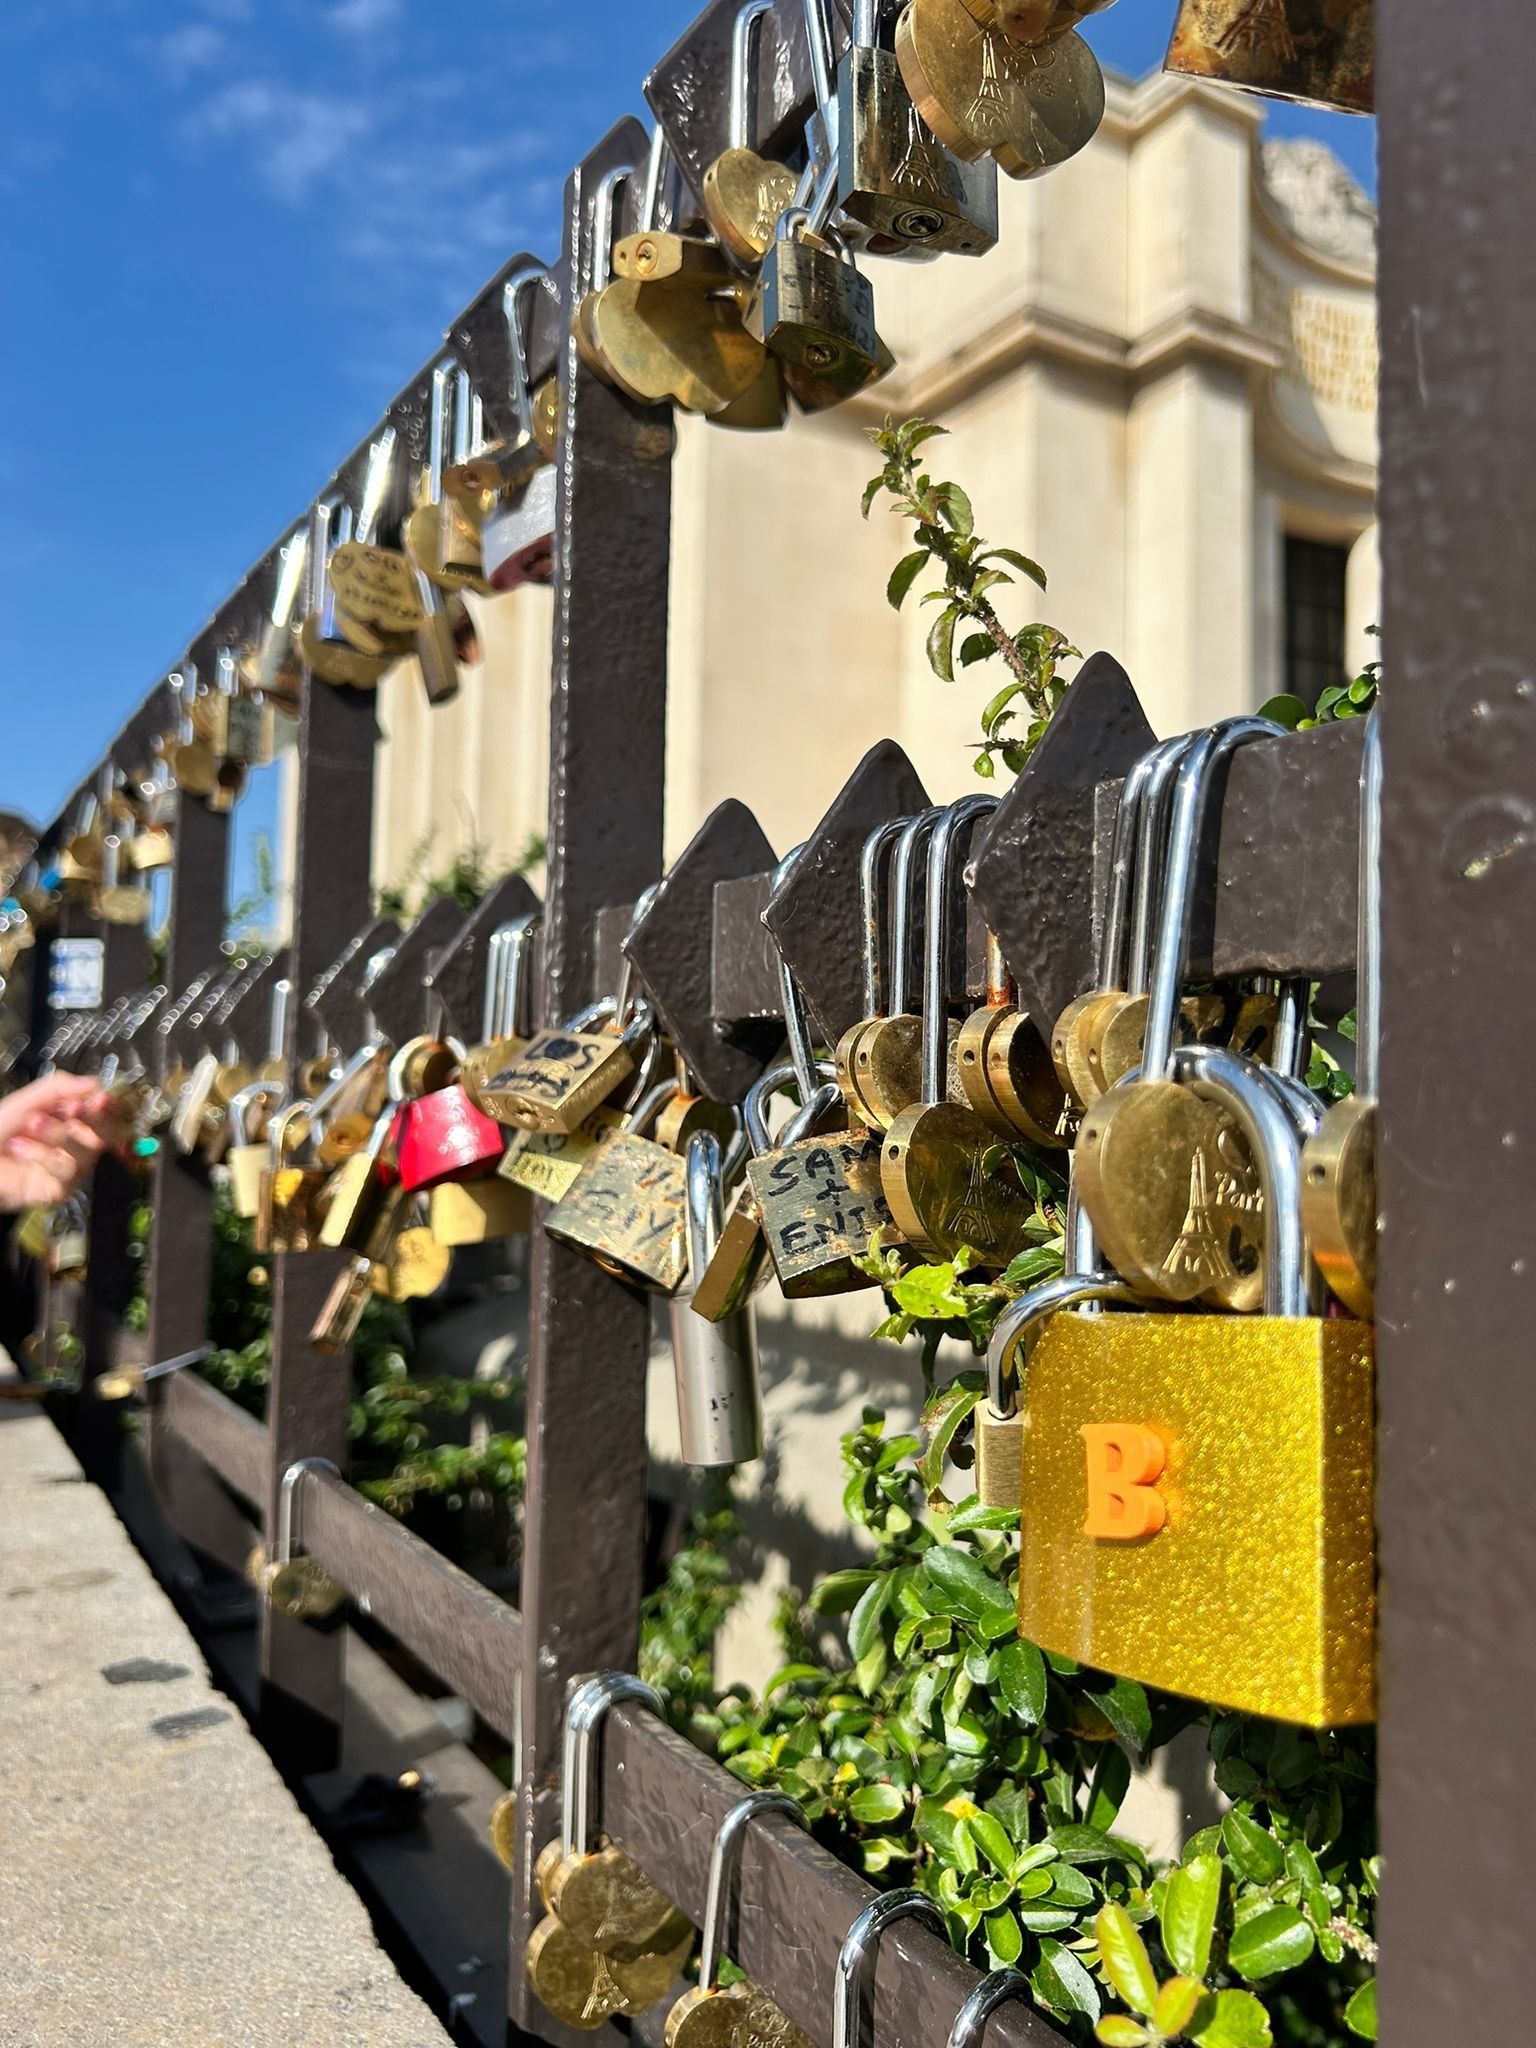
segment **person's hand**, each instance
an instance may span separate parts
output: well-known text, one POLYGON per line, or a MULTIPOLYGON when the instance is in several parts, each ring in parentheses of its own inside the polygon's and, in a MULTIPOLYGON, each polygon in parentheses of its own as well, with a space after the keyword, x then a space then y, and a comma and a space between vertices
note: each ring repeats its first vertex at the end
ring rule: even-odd
POLYGON ((78 1189, 105 1149, 120 1137, 114 1100, 90 1078, 57 1072, 0 1098, 0 1210, 12 1211, 31 1206, 54 1206, 63 1202, 78 1189))

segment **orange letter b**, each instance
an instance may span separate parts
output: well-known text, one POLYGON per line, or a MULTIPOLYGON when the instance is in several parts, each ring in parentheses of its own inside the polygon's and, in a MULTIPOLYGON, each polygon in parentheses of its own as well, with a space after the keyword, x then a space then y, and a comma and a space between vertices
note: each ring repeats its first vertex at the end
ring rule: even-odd
POLYGON ((1142 1425, 1111 1423, 1082 1426, 1080 1433, 1086 1445, 1088 1509, 1083 1532, 1094 1539, 1136 1540, 1161 1531, 1166 1519, 1166 1505, 1152 1483, 1163 1473, 1167 1451, 1155 1431, 1142 1425))

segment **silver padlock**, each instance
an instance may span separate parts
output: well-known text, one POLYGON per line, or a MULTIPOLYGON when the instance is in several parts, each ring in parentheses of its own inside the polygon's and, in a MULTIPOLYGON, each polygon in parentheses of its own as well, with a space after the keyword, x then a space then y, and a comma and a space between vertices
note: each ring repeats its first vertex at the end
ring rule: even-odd
POLYGON ((719 1139, 711 1132, 696 1132, 689 1142, 686 1164, 687 1224, 689 1275, 688 1290, 673 1297, 670 1305, 675 1381, 683 1462, 695 1467, 731 1467, 762 1457, 763 1427, 755 1310, 749 1299, 720 1321, 707 1321, 693 1310, 692 1291, 714 1253, 724 1222, 724 1175, 719 1139))
POLYGON ((515 503, 488 516, 482 529, 482 552, 486 578, 498 592, 509 591, 527 583, 548 583, 552 578, 555 515, 556 477, 553 464, 537 470, 515 503))
POLYGON ((895 51, 881 46, 882 0, 855 0, 852 39, 838 69, 837 207, 897 248, 871 245, 871 253, 955 253, 979 257, 995 246, 998 236, 997 164, 988 157, 967 164, 945 149, 919 116, 901 76, 895 51))

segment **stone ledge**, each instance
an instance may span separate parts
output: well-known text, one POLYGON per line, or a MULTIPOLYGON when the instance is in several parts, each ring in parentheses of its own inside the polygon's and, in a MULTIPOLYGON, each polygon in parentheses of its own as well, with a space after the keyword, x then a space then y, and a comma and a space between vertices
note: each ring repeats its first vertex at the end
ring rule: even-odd
POLYGON ((447 2048, 448 2036, 378 1947, 366 1913, 230 1700, 213 1688, 197 1648, 99 1491, 88 1483, 47 1417, 0 1406, 0 2042, 11 2048, 295 2048, 447 2048))

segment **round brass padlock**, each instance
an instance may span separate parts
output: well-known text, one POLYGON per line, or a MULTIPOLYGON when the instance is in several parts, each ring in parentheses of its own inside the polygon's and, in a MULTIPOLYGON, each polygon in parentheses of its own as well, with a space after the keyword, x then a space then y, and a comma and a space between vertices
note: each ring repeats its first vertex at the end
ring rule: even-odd
POLYGON ((333 1615, 346 1600, 346 1590, 334 1581, 313 1557, 304 1556, 288 1560, 286 1564, 264 1566, 263 1585, 268 1602, 275 1610, 289 1619, 305 1622, 323 1621, 333 1615))

